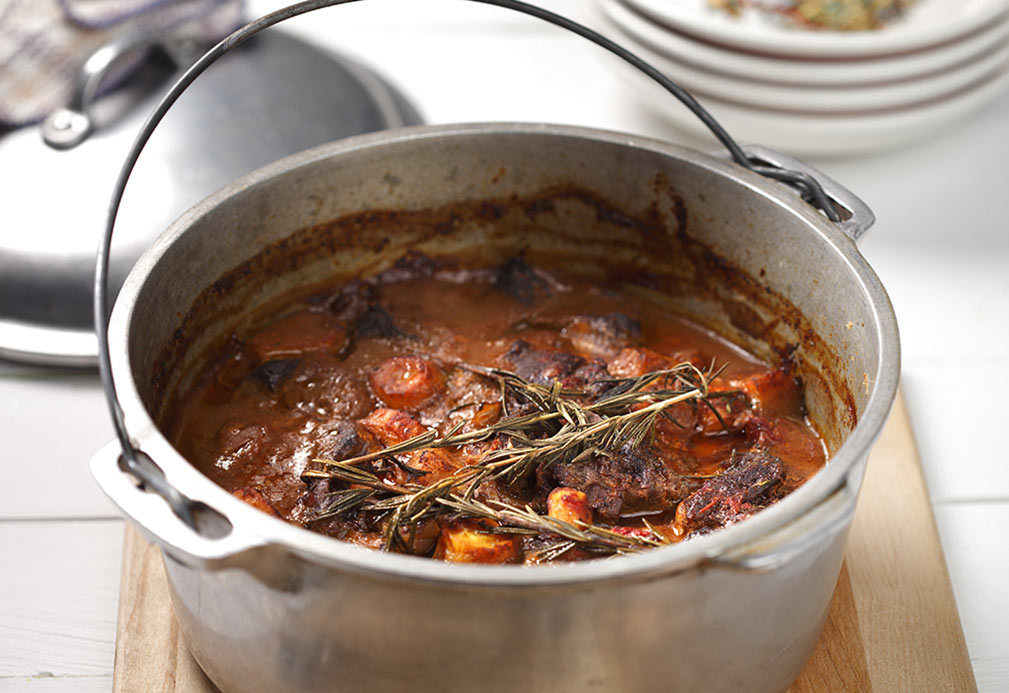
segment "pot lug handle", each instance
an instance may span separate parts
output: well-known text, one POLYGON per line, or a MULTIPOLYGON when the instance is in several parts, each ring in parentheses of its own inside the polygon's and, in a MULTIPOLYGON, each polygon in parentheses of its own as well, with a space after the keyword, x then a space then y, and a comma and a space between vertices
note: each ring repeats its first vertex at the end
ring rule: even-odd
POLYGON ((837 224, 846 235, 856 242, 875 222, 875 216, 867 204, 848 189, 816 168, 779 151, 762 146, 750 145, 743 147, 743 151, 752 163, 759 167, 769 167, 786 171, 797 171, 807 175, 818 183, 837 211, 841 219, 837 224))
MULTIPOLYGON (((126 470, 119 441, 115 440, 105 446, 92 457, 90 467, 93 476, 101 488, 117 507, 140 529, 146 540, 157 543, 169 555, 188 566, 216 570, 243 562, 249 552, 265 547, 267 542, 261 538, 245 531, 233 523, 222 513, 204 503, 185 498, 186 507, 191 514, 192 526, 177 514, 163 496, 156 492, 126 470)), ((162 475, 160 468, 141 451, 136 450, 136 459, 146 465, 151 475, 162 475)))
POLYGON ((820 521, 814 530, 801 532, 791 523, 759 541, 741 548, 731 549, 709 559, 710 563, 720 567, 755 572, 768 572, 774 570, 813 548, 824 545, 849 528, 853 519, 856 507, 858 483, 853 484, 850 475, 842 486, 809 512, 804 518, 815 518, 820 521))

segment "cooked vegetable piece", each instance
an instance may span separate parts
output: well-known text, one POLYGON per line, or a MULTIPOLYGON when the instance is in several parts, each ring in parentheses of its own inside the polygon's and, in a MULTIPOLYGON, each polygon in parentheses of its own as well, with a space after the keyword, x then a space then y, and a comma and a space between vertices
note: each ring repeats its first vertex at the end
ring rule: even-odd
POLYGON ((233 495, 246 503, 259 510, 275 517, 282 517, 266 499, 260 491, 251 487, 235 490, 233 495))
POLYGON ((388 407, 410 411, 415 411, 445 390, 445 377, 441 370, 429 360, 418 356, 396 356, 382 362, 370 376, 371 385, 377 397, 388 407))
POLYGON ((414 417, 407 413, 396 409, 388 408, 378 408, 367 417, 359 422, 360 426, 368 433, 375 438, 381 446, 386 447, 400 443, 410 438, 423 434, 427 430, 414 417))
POLYGON ((512 563, 522 561, 521 542, 515 535, 495 534, 496 523, 481 519, 446 520, 442 526, 434 557, 452 562, 481 563, 489 564, 512 563))
POLYGON ((592 510, 589 504, 586 494, 579 490, 567 487, 557 487, 552 490, 547 498, 547 506, 548 516, 577 526, 581 523, 590 525, 593 521, 592 510))
MULTIPOLYGON (((393 480, 397 483, 412 481, 423 484, 430 484, 452 473, 457 466, 449 453, 441 449, 427 449, 409 452, 395 457, 398 462, 397 468, 391 472, 393 480)), ((390 447, 424 433, 428 430, 408 413, 399 410, 380 408, 359 422, 360 427, 374 438, 380 447, 390 447)))

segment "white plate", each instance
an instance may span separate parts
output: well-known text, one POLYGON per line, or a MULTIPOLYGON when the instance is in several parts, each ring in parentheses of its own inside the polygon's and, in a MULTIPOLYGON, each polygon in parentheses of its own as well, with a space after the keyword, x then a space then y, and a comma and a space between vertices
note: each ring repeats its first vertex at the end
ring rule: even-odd
POLYGON ((934 73, 967 63, 1009 43, 1009 13, 976 34, 934 48, 890 57, 853 60, 818 61, 768 57, 726 49, 696 40, 655 23, 648 18, 627 7, 621 0, 601 0, 602 13, 609 22, 640 43, 684 65, 729 76, 767 83, 803 85, 820 87, 842 85, 848 86, 887 83, 934 73))
POLYGON ((639 43, 633 43, 629 48, 697 97, 716 98, 740 106, 761 109, 774 109, 812 115, 835 115, 907 108, 950 97, 979 83, 1004 69, 1009 62, 1009 45, 1005 45, 982 58, 959 68, 928 77, 906 80, 891 84, 865 87, 819 87, 776 85, 729 77, 688 66, 668 59, 639 43))
MULTIPOLYGON (((756 143, 801 156, 851 157, 897 147, 925 137, 955 123, 997 96, 1009 86, 1009 65, 987 81, 948 99, 925 106, 864 115, 809 116, 741 107, 711 99, 697 98, 739 143, 756 143)), ((662 119, 690 133, 710 137, 710 133, 700 121, 671 95, 629 65, 618 61, 618 68, 627 71, 625 83, 634 89, 642 104, 662 119)))
POLYGON ((747 11, 740 17, 733 17, 725 12, 711 8, 705 0, 627 0, 629 4, 677 31, 733 49, 753 51, 767 55, 812 58, 851 58, 889 55, 931 47, 967 36, 1004 17, 1009 11, 1009 5, 1003 0, 918 0, 904 17, 877 31, 843 32, 809 30, 790 28, 770 20, 759 12, 747 11))

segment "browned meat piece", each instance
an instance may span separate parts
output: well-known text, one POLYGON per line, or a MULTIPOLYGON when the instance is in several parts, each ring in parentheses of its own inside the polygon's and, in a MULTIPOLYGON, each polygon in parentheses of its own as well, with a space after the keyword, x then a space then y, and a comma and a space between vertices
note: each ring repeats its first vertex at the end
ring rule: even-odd
POLYGON ((528 305, 547 296, 550 292, 550 284, 540 272, 526 263, 523 257, 519 255, 512 259, 500 269, 493 283, 494 287, 523 304, 528 305))
POLYGON ((693 490, 687 480, 672 474, 655 449, 643 443, 636 447, 625 446, 616 456, 599 455, 588 460, 552 465, 539 471, 539 484, 547 487, 559 485, 578 489, 586 494, 590 506, 602 519, 611 522, 626 514, 664 510, 684 498, 693 490))
POLYGON ((796 379, 781 370, 765 370, 745 378, 731 380, 729 384, 733 388, 742 390, 751 401, 755 410, 764 417, 786 416, 800 416, 804 414, 804 404, 800 387, 796 379))
POLYGON ((352 421, 339 420, 319 425, 311 431, 315 442, 314 457, 333 460, 349 459, 363 453, 364 443, 357 432, 357 428, 352 421))
POLYGON ((300 312, 269 325, 249 339, 246 343, 246 347, 254 356, 260 362, 312 352, 319 352, 335 354, 341 351, 347 339, 347 327, 345 323, 330 315, 323 313, 300 312))
POLYGON ((410 411, 417 411, 445 389, 445 377, 441 370, 429 360, 418 356, 397 356, 385 360, 370 375, 369 379, 375 393, 388 407, 410 411))
POLYGON ((571 319, 561 331, 561 335, 570 341, 576 352, 588 358, 610 359, 620 353, 621 349, 639 343, 641 339, 641 323, 623 313, 614 312, 603 316, 577 316, 571 319))
POLYGON ((432 276, 446 264, 417 251, 410 250, 396 261, 389 269, 385 270, 375 277, 375 281, 380 284, 392 283, 432 276))
POLYGON ((300 359, 294 358, 286 359, 275 359, 264 362, 252 372, 253 376, 262 382, 269 388, 271 392, 276 392, 279 384, 294 372, 300 363, 300 359))
POLYGON ((298 411, 315 419, 353 419, 363 416, 374 407, 373 399, 366 383, 352 372, 335 356, 323 354, 312 354, 304 357, 293 373, 278 383, 277 390, 281 404, 290 411, 298 411))
POLYGON ((677 352, 669 356, 664 355, 650 349, 642 347, 629 347, 620 350, 618 354, 608 362, 608 370, 614 377, 637 377, 653 371, 670 369, 681 363, 688 362, 699 368, 703 368, 706 364, 700 351, 695 349, 677 352))
POLYGON ((359 280, 353 280, 325 302, 328 309, 333 315, 349 324, 355 323, 368 307, 374 304, 377 300, 377 291, 373 284, 359 280))
POLYGON ((392 317, 385 309, 378 305, 370 305, 360 315, 354 325, 354 337, 359 338, 378 338, 391 339, 399 337, 411 337, 396 326, 392 317))
POLYGON ((774 492, 783 480, 784 474, 781 461, 763 449, 755 448, 742 453, 734 452, 728 468, 719 476, 709 479, 696 491, 680 503, 676 511, 673 529, 677 536, 699 531, 720 528, 739 521, 777 500, 777 496, 774 492))
POLYGON ((236 497, 259 510, 275 517, 282 517, 258 490, 252 487, 235 490, 232 495, 236 497))
POLYGON ((559 351, 552 351, 537 349, 524 340, 520 339, 514 342, 507 353, 503 357, 505 361, 511 365, 515 373, 528 381, 545 385, 550 385, 554 380, 563 381, 573 374, 577 369, 587 363, 582 358, 570 353, 559 351))

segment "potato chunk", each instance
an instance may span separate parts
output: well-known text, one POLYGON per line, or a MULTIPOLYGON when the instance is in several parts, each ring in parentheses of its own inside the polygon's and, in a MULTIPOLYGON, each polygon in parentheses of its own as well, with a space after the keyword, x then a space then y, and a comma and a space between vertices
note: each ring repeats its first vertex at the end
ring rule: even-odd
POLYGON ((498 535, 490 533, 496 525, 489 520, 475 519, 464 520, 448 520, 444 522, 435 552, 434 557, 448 561, 457 562, 495 564, 521 562, 522 558, 521 546, 517 537, 508 535, 498 535))
POLYGON ((566 487, 557 487, 551 491, 547 499, 547 516, 578 526, 579 522, 586 524, 592 524, 593 520, 592 511, 585 493, 577 489, 566 487))
POLYGON ((384 360, 370 376, 371 385, 377 397, 389 407, 410 411, 417 411, 445 389, 445 376, 437 366, 427 359, 415 356, 398 356, 384 360))

